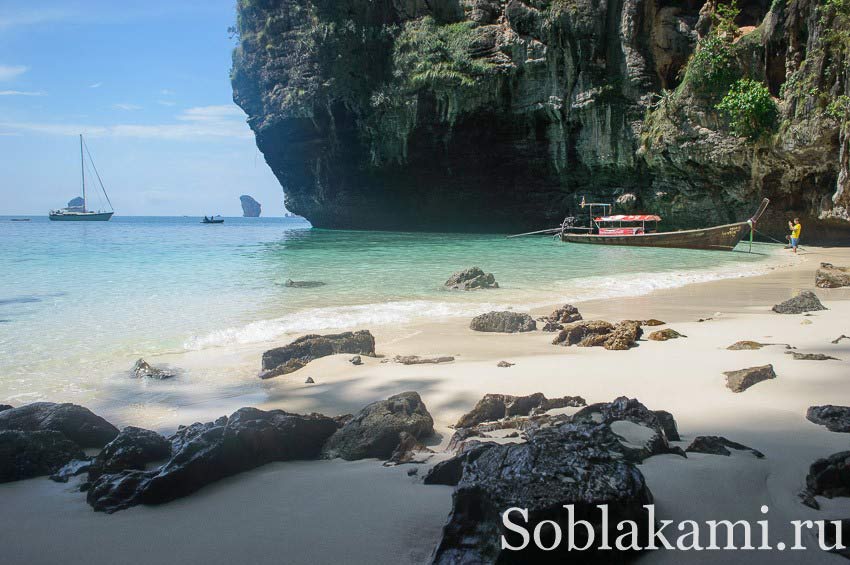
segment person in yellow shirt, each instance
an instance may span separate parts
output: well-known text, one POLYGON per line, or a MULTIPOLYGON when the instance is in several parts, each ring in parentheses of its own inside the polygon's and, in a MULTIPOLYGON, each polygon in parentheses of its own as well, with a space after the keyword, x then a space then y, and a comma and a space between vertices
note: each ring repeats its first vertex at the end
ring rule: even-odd
POLYGON ((790 246, 794 253, 797 253, 798 244, 802 227, 799 218, 794 218, 793 222, 789 222, 789 226, 791 233, 789 237, 790 241, 790 246))

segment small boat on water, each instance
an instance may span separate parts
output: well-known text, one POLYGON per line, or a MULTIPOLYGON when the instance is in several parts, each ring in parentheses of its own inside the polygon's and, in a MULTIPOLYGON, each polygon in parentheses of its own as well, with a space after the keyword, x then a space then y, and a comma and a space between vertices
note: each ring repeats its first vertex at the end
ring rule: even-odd
POLYGON ((634 246, 717 250, 732 251, 747 233, 752 234, 756 224, 768 206, 769 200, 765 198, 754 215, 745 221, 705 228, 664 232, 657 231, 657 225, 661 218, 655 215, 610 215, 611 204, 587 204, 582 200, 582 207, 590 207, 591 226, 586 228, 572 227, 566 219, 560 229, 559 236, 562 242, 605 245, 634 246), (597 216, 592 212, 601 207, 605 214, 597 216), (587 233, 573 233, 576 231, 584 231, 587 233))
POLYGON ((79 136, 80 148, 81 168, 82 190, 82 206, 69 207, 57 210, 50 211, 49 218, 52 221, 109 221, 114 213, 110 200, 96 168, 90 153, 84 143, 82 134, 79 136), (109 206, 111 211, 92 211, 87 209, 86 191, 85 160, 84 150, 88 154, 89 160, 104 196, 109 206))
POLYGON ((218 215, 216 216, 204 216, 201 223, 204 224, 223 224, 225 219, 218 215))

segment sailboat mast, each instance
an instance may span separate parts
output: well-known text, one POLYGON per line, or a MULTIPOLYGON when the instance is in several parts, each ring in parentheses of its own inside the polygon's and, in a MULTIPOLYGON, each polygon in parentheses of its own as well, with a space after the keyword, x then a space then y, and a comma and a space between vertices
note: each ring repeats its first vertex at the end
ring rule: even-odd
POLYGON ((83 212, 87 212, 86 201, 85 173, 84 157, 83 152, 83 138, 81 133, 79 137, 80 139, 81 168, 82 191, 83 205, 83 212))

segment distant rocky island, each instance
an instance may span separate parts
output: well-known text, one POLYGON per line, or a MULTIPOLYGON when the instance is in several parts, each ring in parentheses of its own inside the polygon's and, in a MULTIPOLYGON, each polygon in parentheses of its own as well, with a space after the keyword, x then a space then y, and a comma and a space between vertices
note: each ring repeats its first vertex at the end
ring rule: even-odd
POLYGON ((243 217, 260 217, 261 213, 261 204, 252 197, 248 195, 241 195, 240 200, 243 212, 243 217))
POLYGON ((847 79, 850 33, 850 0, 738 1, 733 8, 716 0, 685 2, 558 0, 546 1, 450 0, 388 3, 354 0, 331 4, 315 0, 238 2, 238 36, 231 79, 235 101, 246 112, 260 150, 285 189, 286 207, 319 227, 390 229, 519 231, 558 225, 566 214, 577 213, 580 200, 621 201, 620 211, 639 210, 664 216, 666 228, 704 226, 740 220, 764 196, 773 202, 761 225, 779 235, 790 215, 803 217, 808 241, 845 238, 850 232, 850 84, 847 79))

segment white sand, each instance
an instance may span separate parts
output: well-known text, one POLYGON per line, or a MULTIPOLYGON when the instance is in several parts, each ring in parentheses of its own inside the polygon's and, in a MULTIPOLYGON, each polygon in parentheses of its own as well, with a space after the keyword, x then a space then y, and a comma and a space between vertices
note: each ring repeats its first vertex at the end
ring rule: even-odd
MULTIPOLYGON (((639 347, 623 352, 551 346, 552 334, 495 335, 475 333, 456 320, 393 328, 372 328, 382 354, 456 355, 457 360, 450 364, 407 366, 364 358, 364 366, 350 366, 347 354, 318 360, 300 371, 265 382, 259 392, 202 398, 152 413, 114 408, 108 415, 121 424, 131 423, 168 431, 180 423, 210 419, 244 405, 334 415, 359 410, 364 404, 406 390, 418 390, 434 417, 438 434, 430 444, 444 447, 451 434, 450 426, 486 393, 582 395, 590 402, 609 401, 621 395, 639 398, 647 407, 673 412, 686 446, 696 435, 722 435, 766 453, 763 461, 741 452, 731 456, 653 457, 641 467, 656 498, 661 519, 763 519, 758 508, 768 504, 774 540, 791 540, 782 525, 791 520, 850 517, 850 499, 825 501, 819 513, 800 504, 796 497, 811 461, 850 447, 850 438, 805 421, 806 408, 819 404, 850 405, 850 341, 830 344, 838 335, 850 333, 850 289, 816 290, 829 310, 808 316, 782 316, 769 311, 770 305, 791 296, 796 289, 813 288, 814 270, 821 260, 850 265, 850 249, 812 249, 805 263, 760 277, 693 285, 640 297, 579 305, 586 318, 625 319, 661 318, 688 338, 664 342, 641 341, 639 347), (778 376, 737 395, 726 389, 722 371, 772 363, 778 376), (781 345, 754 351, 726 351, 725 346, 742 339, 791 344, 800 351, 833 355, 842 361, 794 361, 781 345), (495 367, 502 358, 517 364, 509 369, 495 367), (307 375, 317 380, 315 385, 304 385, 307 375)), ((406 474, 407 466, 388 470, 375 461, 345 463, 336 461, 275 464, 217 483, 185 499, 160 507, 134 508, 109 516, 94 513, 69 485, 55 485, 43 478, 0 486, 0 556, 12 563, 116 563, 171 562, 398 563, 427 561, 450 507, 450 488, 425 486, 406 474)), ((807 552, 753 552, 655 553, 642 559, 648 563, 761 563, 837 563, 839 558, 814 550, 807 552)), ((234 371, 248 379, 254 378, 258 350, 233 351, 234 371)))

